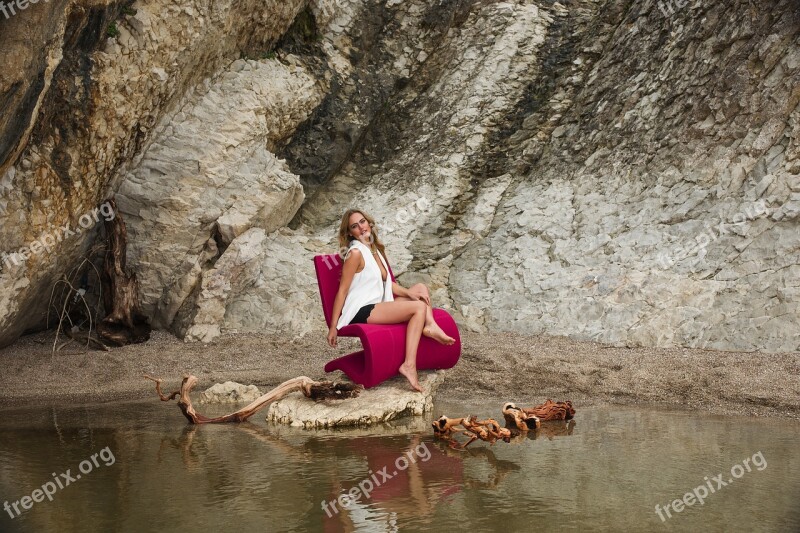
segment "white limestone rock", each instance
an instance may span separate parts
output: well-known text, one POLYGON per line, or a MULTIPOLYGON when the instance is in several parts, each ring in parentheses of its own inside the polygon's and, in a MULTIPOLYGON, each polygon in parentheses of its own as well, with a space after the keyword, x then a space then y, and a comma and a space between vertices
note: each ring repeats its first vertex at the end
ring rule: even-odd
POLYGON ((249 403, 259 398, 262 394, 255 385, 246 385, 231 381, 215 384, 201 393, 198 403, 203 404, 238 403, 249 403))
POLYGON ((257 260, 265 235, 288 224, 305 197, 298 177, 268 150, 273 143, 291 133, 321 99, 319 88, 309 74, 275 60, 239 60, 209 85, 206 92, 187 102, 177 115, 163 122, 152 146, 122 184, 116 197, 129 227, 129 261, 138 271, 143 310, 153 317, 154 326, 168 327, 186 339, 208 342, 220 334, 228 302, 251 283, 260 268, 257 260))
MULTIPOLYGON (((754 16, 753 24, 771 31, 742 33, 741 19, 727 15, 747 8, 744 0, 709 1, 670 21, 633 10, 604 10, 602 2, 579 0, 565 9, 561 4, 332 0, 211 5, 205 0, 189 6, 153 1, 125 19, 120 36, 92 55, 91 105, 68 108, 75 135, 39 127, 34 145, 19 155, 14 172, 0 180, 0 241, 8 252, 34 240, 49 223, 62 224, 94 204, 101 192, 116 192, 130 231, 129 264, 139 275, 144 308, 156 326, 169 327, 189 340, 209 341, 226 329, 288 335, 318 334, 323 326, 311 257, 336 251, 335 227, 344 208, 360 206, 376 216, 394 272, 402 284, 428 283, 435 304, 450 309, 462 328, 489 333, 499 331, 561 335, 625 345, 689 346, 739 350, 800 351, 798 327, 800 183, 800 112, 797 107, 800 56, 790 26, 780 25, 792 6, 785 0, 754 16), (319 52, 312 62, 279 50, 281 60, 235 60, 245 36, 273 43, 307 5, 316 17, 319 52), (362 32, 365 20, 383 20, 380 33, 362 32), (291 139, 286 163, 273 155, 291 139), (297 127, 314 113, 310 127, 297 127)), ((0 271, 0 344, 34 324, 47 301, 46 290, 92 244, 85 238, 62 243, 58 251, 0 271)), ((60 50, 49 50, 41 98, 62 61, 60 50)), ((46 108, 30 117, 58 116, 46 108)), ((69 88, 75 75, 54 84, 69 88)))
POLYGON ((395 378, 370 389, 363 390, 357 398, 324 402, 316 402, 297 392, 273 403, 269 406, 267 416, 268 421, 309 429, 372 425, 409 416, 421 416, 432 411, 433 395, 444 380, 445 371, 428 372, 424 370, 420 375, 420 384, 425 392, 421 393, 410 390, 407 380, 401 377, 395 378))
MULTIPOLYGON (((0 77, 0 94, 6 95, 7 119, 0 120, 2 155, 0 161, 0 254, 20 251, 53 227, 76 226, 78 219, 117 191, 120 182, 131 168, 135 168, 164 119, 180 118, 183 104, 209 80, 221 73, 247 48, 267 47, 285 33, 307 2, 299 0, 245 0, 238 2, 152 0, 135 4, 131 13, 118 13, 110 0, 99 0, 86 10, 72 2, 42 4, 25 12, 26 23, 3 27, 0 43, 6 52, 4 75, 0 77), (97 15, 114 17, 119 35, 109 39, 97 15), (81 44, 68 37, 75 27, 92 28, 90 40, 81 44), (79 63, 92 66, 81 73, 72 59, 77 54, 84 58, 79 63), (63 136, 62 121, 67 119, 74 134, 63 136)), ((8 344, 25 330, 44 327, 50 289, 64 274, 77 266, 95 243, 96 231, 85 231, 61 240, 48 252, 36 256, 13 268, 0 263, 0 346, 8 344)), ((174 182, 175 188, 151 199, 159 206, 141 205, 141 214, 169 221, 171 208, 160 204, 184 198, 186 183, 174 182), (150 207, 163 208, 166 214, 155 214, 150 207)), ((285 125, 295 124, 303 118, 289 115, 303 107, 302 89, 297 87, 298 106, 271 111, 285 125)), ((202 147, 214 138, 225 141, 224 132, 199 130, 191 144, 202 147)), ((186 257, 185 250, 175 250, 179 262, 186 257)), ((146 176, 140 188, 147 190, 146 176)))

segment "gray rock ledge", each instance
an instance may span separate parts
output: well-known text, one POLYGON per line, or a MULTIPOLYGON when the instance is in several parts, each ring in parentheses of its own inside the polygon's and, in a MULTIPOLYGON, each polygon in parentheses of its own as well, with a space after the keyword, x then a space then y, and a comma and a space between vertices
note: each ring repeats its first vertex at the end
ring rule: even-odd
POLYGON ((215 384, 202 392, 198 403, 203 404, 242 403, 249 403, 259 398, 262 394, 255 385, 246 385, 230 381, 226 381, 228 382, 215 384))
POLYGON ((425 392, 419 393, 412 391, 403 377, 397 377, 371 389, 365 390, 356 398, 324 402, 316 402, 305 397, 299 392, 290 394, 270 405, 266 417, 268 421, 309 429, 355 426, 367 426, 408 416, 419 416, 431 412, 433 395, 444 380, 445 372, 441 371, 420 372, 420 384, 425 392))

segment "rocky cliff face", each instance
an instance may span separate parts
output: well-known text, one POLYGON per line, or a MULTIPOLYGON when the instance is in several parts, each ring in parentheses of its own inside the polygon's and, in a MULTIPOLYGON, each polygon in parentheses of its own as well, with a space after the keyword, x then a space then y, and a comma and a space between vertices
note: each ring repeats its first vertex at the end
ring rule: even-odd
POLYGON ((269 49, 285 32, 304 5, 302 1, 239 1, 175 3, 162 1, 128 4, 104 2, 41 2, 0 21, 0 36, 6 67, 0 74, 0 100, 4 103, 0 125, 0 188, 0 239, 3 259, 0 280, 0 344, 7 344, 26 329, 42 327, 53 283, 76 264, 86 253, 96 234, 96 225, 80 225, 80 218, 118 189, 122 178, 152 140, 152 128, 195 90, 241 55, 269 49), (47 247, 37 246, 36 241, 47 243, 47 247))
MULTIPOLYGON (((768 9, 745 1, 703 2, 605 1, 537 2, 320 0, 316 2, 106 6, 50 3, 53 32, 38 29, 25 43, 21 16, 0 34, 33 58, 19 64, 16 79, 0 78, 4 101, 13 103, 0 120, 0 152, 5 158, 0 234, 6 253, 20 249, 54 224, 74 222, 107 194, 116 193, 132 234, 128 259, 141 279, 143 305, 155 323, 188 339, 209 340, 224 330, 309 333, 323 328, 310 257, 335 251, 334 233, 341 211, 355 204, 377 217, 394 271, 403 283, 426 282, 464 328, 488 332, 502 330, 575 336, 619 344, 778 351, 800 350, 799 133, 800 13, 792 0, 771 1, 768 9), (109 20, 119 34, 109 38, 109 20)), ((65 268, 72 267, 95 236, 86 231, 16 265, 6 264, 0 277, 0 344, 42 321, 42 296, 65 268)))

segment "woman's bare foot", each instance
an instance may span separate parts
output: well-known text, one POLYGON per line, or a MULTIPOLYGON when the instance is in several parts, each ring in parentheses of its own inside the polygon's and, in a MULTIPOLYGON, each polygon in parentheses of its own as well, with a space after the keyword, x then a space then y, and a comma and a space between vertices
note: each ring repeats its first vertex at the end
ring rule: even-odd
POLYGON ((423 329, 423 334, 427 337, 431 338, 442 344, 447 345, 451 345, 455 343, 455 339, 447 335, 437 324, 433 323, 433 324, 429 326, 425 326, 423 329))
POLYGON ((416 367, 404 363, 399 367, 399 372, 408 380, 410 384, 413 389, 419 392, 424 392, 420 385, 418 381, 418 377, 416 367))

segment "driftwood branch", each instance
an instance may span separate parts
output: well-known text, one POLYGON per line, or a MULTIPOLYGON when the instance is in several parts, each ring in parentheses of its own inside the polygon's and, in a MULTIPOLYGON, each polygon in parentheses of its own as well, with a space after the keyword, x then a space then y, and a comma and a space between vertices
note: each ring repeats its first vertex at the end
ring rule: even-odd
POLYGON ((553 402, 550 398, 545 403, 529 409, 523 408, 526 413, 537 417, 543 421, 560 420, 571 420, 574 416, 576 412, 570 401, 553 402))
POLYGON ((502 440, 505 442, 510 442, 511 437, 515 435, 510 429, 500 427, 499 423, 495 419, 478 420, 475 415, 468 417, 451 419, 445 416, 441 417, 432 423, 435 436, 451 441, 451 445, 455 448, 465 449, 470 444, 478 439, 488 442, 492 445, 498 440, 502 440), (464 433, 470 439, 462 445, 454 438, 456 434, 464 433))
MULTIPOLYGON (((548 399, 545 403, 531 408, 520 408, 510 402, 505 403, 502 410, 506 424, 506 428, 501 428, 496 420, 490 418, 485 420, 478 420, 476 416, 472 416, 460 418, 449 418, 444 415, 432 423, 434 436, 450 441, 452 447, 463 449, 476 440, 480 439, 493 445, 498 439, 509 443, 511 438, 530 431, 534 433, 542 429, 542 421, 560 421, 564 424, 575 416, 575 410, 570 402, 554 402, 548 399), (459 434, 463 434, 470 439, 462 445, 454 437, 459 434)), ((570 434, 574 425, 574 421, 567 425, 555 428, 550 433, 554 436, 570 434)))
POLYGON ((521 408, 510 402, 504 403, 503 412, 507 428, 512 428, 523 432, 540 428, 543 421, 566 420, 571 420, 574 416, 576 412, 570 401, 558 402, 553 402, 550 398, 544 403, 531 408, 521 408))
POLYGON ((541 425, 541 420, 537 417, 529 414, 511 402, 508 402, 504 405, 502 410, 507 428, 515 429, 521 432, 538 429, 541 425))
POLYGON ((196 412, 191 402, 190 393, 198 383, 198 379, 192 375, 185 375, 179 390, 165 396, 161 390, 161 384, 163 380, 147 375, 143 376, 156 383, 156 392, 162 401, 170 401, 178 397, 178 405, 181 411, 190 423, 197 424, 243 422, 270 403, 279 399, 294 391, 300 391, 307 397, 315 400, 330 399, 342 399, 358 396, 361 390, 361 386, 345 383, 317 382, 305 376, 293 378, 283 383, 236 412, 214 418, 210 418, 196 412))
MULTIPOLYGON (((144 375, 143 377, 150 380, 154 381, 156 384, 156 391, 161 401, 171 401, 176 397, 182 392, 179 390, 174 392, 169 395, 163 395, 161 388, 162 379, 153 377, 148 375, 144 375)), ((183 378, 186 380, 186 377, 183 378)))

